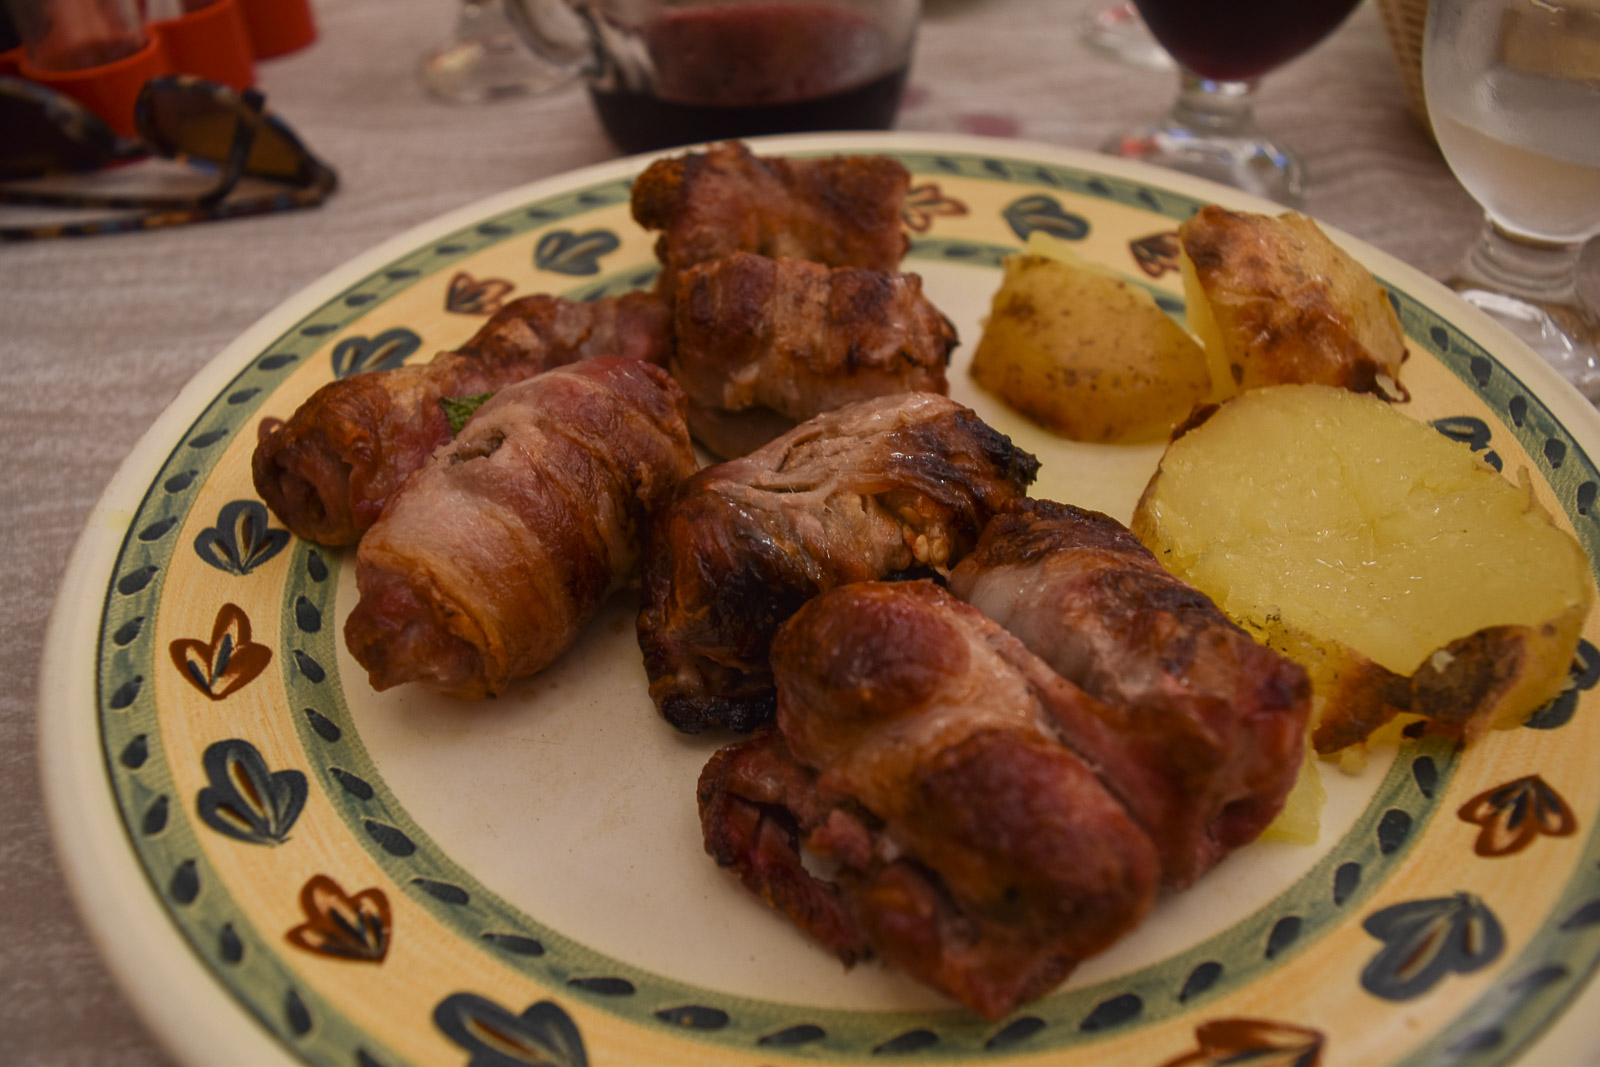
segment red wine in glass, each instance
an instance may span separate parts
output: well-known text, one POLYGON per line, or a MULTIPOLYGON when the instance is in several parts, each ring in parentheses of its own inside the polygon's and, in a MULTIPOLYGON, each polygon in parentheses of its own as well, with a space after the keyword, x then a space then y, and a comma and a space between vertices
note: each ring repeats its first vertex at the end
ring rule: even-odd
POLYGON ((797 3, 754 6, 719 6, 664 10, 644 26, 641 36, 654 66, 654 84, 647 89, 591 85, 590 94, 607 135, 624 151, 636 152, 707 140, 809 130, 884 129, 893 123, 905 85, 908 57, 895 54, 882 30, 857 14, 822 5, 797 3))
POLYGON ((1358 4, 1357 0, 1134 0, 1152 35, 1184 69, 1216 81, 1241 81, 1256 78, 1309 50, 1337 27, 1358 4))
POLYGON ((1114 137, 1103 146, 1111 154, 1138 159, 1230 185, 1295 208, 1304 196, 1304 167, 1293 152, 1261 131, 1253 119, 1252 108, 1258 77, 1317 45, 1358 5, 1357 0, 1133 0, 1154 38, 1172 55, 1180 70, 1179 98, 1165 117, 1114 137))

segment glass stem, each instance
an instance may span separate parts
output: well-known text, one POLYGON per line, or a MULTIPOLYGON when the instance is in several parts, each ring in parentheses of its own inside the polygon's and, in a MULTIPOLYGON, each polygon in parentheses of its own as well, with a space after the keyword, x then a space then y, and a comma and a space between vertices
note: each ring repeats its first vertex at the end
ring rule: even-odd
POLYGON ((456 34, 458 40, 470 40, 485 36, 485 25, 493 22, 493 12, 488 10, 486 0, 464 0, 457 16, 456 34))
POLYGON ((1235 135, 1254 130, 1253 103, 1258 83, 1256 79, 1241 81, 1220 81, 1204 78, 1185 69, 1180 69, 1180 91, 1171 116, 1178 124, 1193 129, 1224 135, 1235 135))
POLYGON ((1481 284, 1487 289, 1506 293, 1543 305, 1575 304, 1575 285, 1578 263, 1583 247, 1582 243, 1562 244, 1539 241, 1510 233, 1487 216, 1477 241, 1460 265, 1459 272, 1463 280, 1481 284))

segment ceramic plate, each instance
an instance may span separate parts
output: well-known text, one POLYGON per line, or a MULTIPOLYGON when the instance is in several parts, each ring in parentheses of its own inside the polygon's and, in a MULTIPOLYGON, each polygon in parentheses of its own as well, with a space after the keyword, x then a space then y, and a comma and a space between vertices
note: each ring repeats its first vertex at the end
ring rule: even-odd
MULTIPOLYGON (((633 631, 632 595, 614 597, 566 657, 495 701, 467 705, 409 689, 374 694, 339 639, 354 594, 353 555, 291 538, 253 494, 248 461, 259 432, 329 380, 427 358, 466 339, 505 299, 542 290, 586 299, 653 284, 652 240, 629 219, 628 180, 643 164, 627 160, 528 186, 424 226, 340 269, 256 325, 196 377, 125 462, 77 546, 52 622, 41 688, 44 765, 53 826, 83 910, 121 981, 164 1041, 185 1061, 375 1065, 883 1063, 1306 1064, 1571 1062, 1595 1051, 1593 1026, 1578 1008, 1600 953, 1600 803, 1597 627, 1591 617, 1568 690, 1527 724, 1459 753, 1440 741, 1409 741, 1352 776, 1334 772, 1318 845, 1260 842, 1241 850, 1050 995, 991 1025, 894 972, 869 963, 847 973, 704 855, 695 812, 694 781, 720 737, 680 737, 653 712, 633 631)), ((1059 235, 1182 313, 1173 230, 1204 201, 1273 210, 1223 188, 1078 152, 996 140, 880 134, 770 140, 762 152, 883 151, 913 172, 907 265, 960 330, 951 392, 1043 460, 1035 492, 1128 518, 1161 448, 1076 445, 1038 431, 973 386, 965 370, 1004 257, 1036 229, 1059 235)), ((1600 416, 1507 335, 1403 264, 1340 236, 1388 288, 1411 341, 1408 414, 1463 442, 1513 477, 1526 471, 1538 496, 1597 558, 1600 416)))

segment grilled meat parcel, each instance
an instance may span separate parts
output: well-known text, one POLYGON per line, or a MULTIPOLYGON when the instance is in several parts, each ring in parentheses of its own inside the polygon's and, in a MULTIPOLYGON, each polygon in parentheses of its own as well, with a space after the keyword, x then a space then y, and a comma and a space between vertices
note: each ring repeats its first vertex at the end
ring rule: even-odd
POLYGON ((1053 989, 1084 959, 1108 947, 1144 919, 1162 886, 1179 888, 1263 828, 1285 801, 1301 757, 1310 695, 1304 672, 1270 651, 1259 657, 1236 642, 1252 643, 1176 582, 1144 573, 1143 556, 1093 526, 1080 541, 1076 515, 1057 525, 1048 511, 1036 520, 1056 529, 1006 531, 1010 546, 981 548, 952 577, 990 586, 979 597, 1033 614, 1031 637, 1086 684, 1075 684, 988 616, 929 581, 865 582, 840 587, 805 604, 779 629, 770 650, 777 695, 776 724, 714 754, 701 775, 698 800, 707 852, 847 964, 875 955, 992 1020, 1053 989), (1030 548, 1055 556, 1065 539, 1090 557, 1039 570, 1030 548), (1061 642, 1039 637, 1076 624, 1098 605, 1109 613, 1061 642), (1101 685, 1106 672, 1128 671, 1127 685, 1101 685), (819 877, 802 854, 821 859, 834 873, 819 877), (1064 605, 1088 590, 1082 609, 1064 605))
POLYGON ((902 163, 879 154, 807 158, 761 157, 740 142, 730 141, 651 163, 633 183, 630 204, 634 219, 647 230, 660 232, 655 251, 663 267, 657 290, 670 300, 677 291, 682 270, 741 251, 767 256, 811 260, 830 267, 856 267, 885 272, 894 270, 910 245, 900 220, 911 177, 902 163))
POLYGON ((361 598, 345 622, 346 644, 378 690, 410 681, 457 696, 480 697, 500 692, 513 680, 539 671, 571 645, 608 593, 632 577, 651 513, 696 466, 683 415, 683 395, 663 369, 627 357, 603 356, 554 370, 502 390, 476 412, 456 439, 406 482, 358 547, 355 573, 361 598))
POLYGON ((988 524, 976 548, 950 574, 950 590, 1007 629, 1062 676, 1106 704, 1118 743, 1136 746, 1141 753, 1119 795, 1158 847, 1165 885, 1183 889, 1238 846, 1255 839, 1275 817, 1294 783, 1303 754, 1310 690, 1306 672, 1286 657, 1258 643, 1223 614, 1207 595, 1167 572, 1127 528, 1109 516, 1064 504, 1030 499, 1014 503, 988 524))
POLYGON ((772 648, 778 691, 777 725, 716 753, 701 774, 698 796, 707 851, 847 964, 874 955, 995 1020, 1055 987, 1083 959, 1106 948, 1139 923, 1154 903, 1161 879, 1157 849, 1092 766, 1057 735, 1076 719, 1095 719, 1094 700, 1062 679, 993 622, 928 581, 846 585, 807 604, 782 629, 772 648), (837 865, 831 881, 812 875, 802 863, 801 849, 837 865))
POLYGON ((653 700, 665 718, 686 733, 717 726, 746 732, 772 717, 775 702, 767 649, 775 629, 809 598, 845 583, 947 569, 971 549, 985 523, 1007 502, 1023 495, 1037 472, 1037 460, 955 401, 933 393, 906 393, 859 401, 813 418, 745 457, 705 468, 684 482, 654 523, 642 570, 643 599, 637 630, 653 700))
POLYGON ((919 276, 849 267, 831 268, 806 260, 767 257, 741 252, 684 270, 674 306, 676 348, 668 366, 689 397, 689 425, 696 440, 721 459, 744 455, 806 419, 854 400, 900 392, 947 392, 946 366, 957 339, 953 326, 923 294, 919 276))
POLYGON ((634 293, 584 303, 542 294, 521 298, 500 309, 461 349, 437 354, 430 362, 353 375, 325 385, 306 400, 284 425, 259 441, 252 460, 254 485, 274 513, 295 535, 330 545, 354 545, 377 519, 391 495, 439 446, 451 441, 451 424, 440 400, 481 396, 558 366, 599 355, 621 355, 665 365, 671 345, 671 321, 664 303, 654 294, 634 293))

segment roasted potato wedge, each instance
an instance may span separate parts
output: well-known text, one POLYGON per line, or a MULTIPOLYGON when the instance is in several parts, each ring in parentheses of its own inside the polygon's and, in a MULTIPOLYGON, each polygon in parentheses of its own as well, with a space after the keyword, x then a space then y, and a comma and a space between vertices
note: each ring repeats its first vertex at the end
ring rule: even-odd
POLYGON ((1530 487, 1502 476, 1463 446, 1371 396, 1306 384, 1253 389, 1197 416, 1175 436, 1136 508, 1131 528, 1167 567, 1211 596, 1232 619, 1307 667, 1313 679, 1316 751, 1325 755, 1358 743, 1401 713, 1425 719, 1430 731, 1470 740, 1489 727, 1519 723, 1562 690, 1595 592, 1584 550, 1535 500, 1530 487))
POLYGON ((1277 840, 1295 844, 1315 844, 1320 837, 1320 817, 1327 797, 1308 734, 1306 738, 1306 753, 1301 763, 1299 772, 1280 812, 1262 833, 1261 840, 1277 840))
POLYGON ((1203 351, 1157 304, 1149 291, 1110 270, 1084 261, 1062 240, 1035 233, 1023 254, 1007 258, 1004 275, 970 368, 977 383, 1041 426, 1074 440, 1111 443, 1161 439, 1209 394, 1210 382, 1203 351))
POLYGON ((1401 398, 1400 373, 1406 354, 1404 333, 1385 292, 1368 271, 1332 242, 1313 221, 1292 212, 1276 217, 1234 212, 1209 204, 1179 227, 1180 262, 1186 298, 1188 324, 1206 351, 1216 400, 1245 390, 1274 384, 1317 383, 1401 398))

